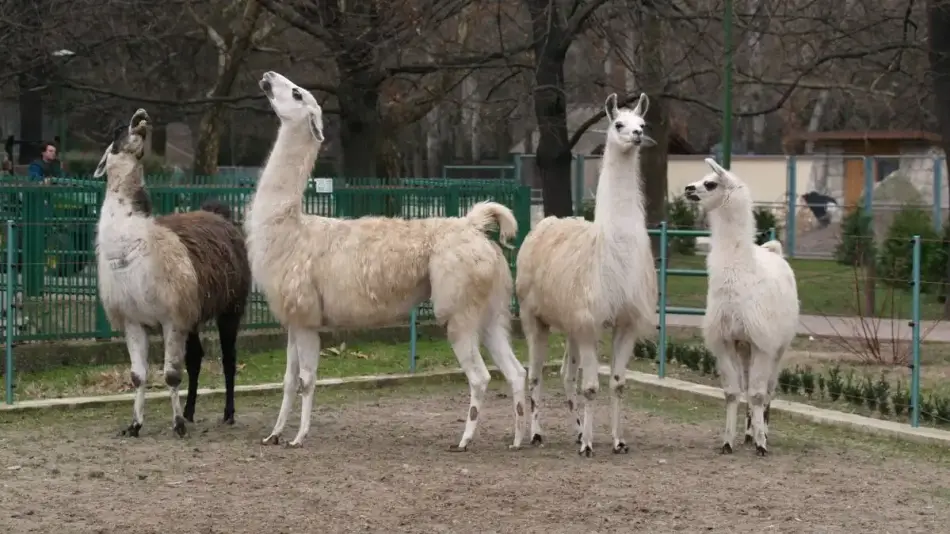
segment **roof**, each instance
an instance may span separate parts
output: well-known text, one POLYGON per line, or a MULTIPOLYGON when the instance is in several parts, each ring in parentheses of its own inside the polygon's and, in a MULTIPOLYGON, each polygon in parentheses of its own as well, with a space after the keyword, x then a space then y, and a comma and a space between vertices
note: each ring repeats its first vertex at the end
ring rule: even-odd
POLYGON ((838 130, 836 131, 798 132, 786 137, 785 142, 798 142, 805 141, 822 142, 845 141, 867 141, 890 140, 915 141, 926 141, 932 143, 940 143, 942 139, 940 135, 935 133, 921 130, 871 130, 867 131, 855 130, 838 130))

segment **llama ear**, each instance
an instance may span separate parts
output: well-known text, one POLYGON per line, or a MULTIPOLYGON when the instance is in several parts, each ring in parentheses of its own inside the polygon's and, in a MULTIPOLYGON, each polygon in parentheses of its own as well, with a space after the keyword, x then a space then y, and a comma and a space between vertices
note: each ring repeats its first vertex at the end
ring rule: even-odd
POLYGON ((705 158, 704 160, 707 164, 713 171, 715 173, 722 178, 728 178, 726 170, 722 167, 712 158, 705 158))
POLYGON ((607 117, 609 121, 613 122, 618 112, 617 101, 617 97, 616 93, 611 93, 607 98, 605 102, 605 112, 607 117))
POLYGON ((310 113, 309 118, 309 123, 311 131, 314 137, 317 142, 323 143, 325 139, 323 131, 322 118, 319 114, 315 113, 310 113))
POLYGON ((649 108, 649 99, 646 93, 641 93, 640 97, 634 111, 638 116, 643 117, 645 116, 649 108))
POLYGON ((112 144, 110 144, 103 155, 93 173, 93 178, 101 178, 105 174, 106 170, 106 165, 108 154, 112 148, 112 144))

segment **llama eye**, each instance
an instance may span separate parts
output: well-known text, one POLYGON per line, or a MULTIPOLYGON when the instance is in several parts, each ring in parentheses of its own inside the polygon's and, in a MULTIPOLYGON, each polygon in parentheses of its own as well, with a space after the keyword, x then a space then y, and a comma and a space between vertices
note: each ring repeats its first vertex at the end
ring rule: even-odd
POLYGON ((301 101, 302 100, 302 96, 298 89, 293 87, 292 91, 292 95, 293 99, 297 101, 301 101))
POLYGON ((615 124, 615 128, 619 131, 621 131, 624 127, 625 126, 624 123, 620 122, 616 122, 615 124))
POLYGON ((714 182, 704 182, 704 187, 705 187, 707 191, 711 191, 717 188, 718 187, 718 183, 714 182))

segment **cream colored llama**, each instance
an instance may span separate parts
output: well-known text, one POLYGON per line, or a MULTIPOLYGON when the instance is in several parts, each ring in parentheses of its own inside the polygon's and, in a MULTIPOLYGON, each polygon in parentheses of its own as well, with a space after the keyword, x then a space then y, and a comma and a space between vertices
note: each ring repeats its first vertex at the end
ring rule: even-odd
POLYGON ((752 199, 748 187, 735 175, 721 167, 710 157, 706 162, 714 172, 685 187, 685 197, 700 204, 707 216, 711 232, 711 248, 707 257, 708 291, 703 326, 705 344, 715 354, 726 401, 726 424, 721 452, 732 453, 736 429, 739 394, 745 393, 752 415, 747 415, 746 442, 754 441, 758 455, 767 455, 767 415, 785 353, 796 335, 799 318, 799 303, 794 272, 783 257, 781 243, 773 240, 756 247, 752 199))
POLYGON ((132 422, 124 433, 137 437, 143 423, 148 363, 148 342, 146 328, 161 326, 164 339, 164 377, 170 391, 173 411, 173 429, 180 437, 186 433, 185 420, 193 421, 199 374, 203 352, 198 332, 199 325, 217 318, 226 386, 224 422, 234 423, 234 381, 236 370, 236 339, 252 282, 243 235, 239 228, 231 222, 229 209, 217 202, 207 202, 197 211, 154 217, 144 182, 143 158, 149 118, 145 110, 138 109, 127 127, 117 129, 95 172, 96 177, 107 176, 107 189, 97 228, 96 243, 98 287, 104 310, 112 328, 124 331, 131 361, 131 381, 136 390, 132 422), (188 367, 189 387, 184 411, 180 405, 179 390, 183 363, 188 367))
POLYGON ((642 94, 634 110, 618 109, 616 94, 607 97, 605 108, 609 124, 596 197, 595 220, 591 222, 576 218, 545 218, 529 233, 522 246, 517 261, 517 293, 519 298, 521 323, 527 339, 530 357, 529 372, 532 444, 541 444, 540 408, 543 365, 547 356, 547 337, 552 327, 566 333, 569 340, 563 379, 571 421, 576 424, 581 455, 592 456, 593 402, 599 388, 597 343, 605 326, 613 327, 613 350, 611 378, 611 421, 614 453, 625 453, 629 450, 621 430, 620 411, 627 366, 637 338, 655 333, 657 296, 655 267, 645 221, 644 200, 641 189, 640 148, 655 144, 644 132, 644 116, 649 104, 647 95, 642 94), (582 366, 582 387, 585 399, 583 425, 576 412, 576 385, 578 365, 582 366))
POLYGON ((319 329, 373 328, 407 317, 413 307, 431 297, 436 318, 447 325, 448 338, 470 384, 471 401, 462 439, 452 450, 465 451, 474 434, 490 376, 477 347, 482 340, 511 387, 515 417, 513 448, 521 445, 523 430, 525 371, 510 347, 509 334, 512 285, 510 269, 500 247, 488 239, 484 230, 497 224, 503 242, 515 235, 518 227, 510 210, 498 203, 484 202, 476 204, 465 217, 414 219, 371 217, 349 220, 303 215, 300 202, 323 139, 322 110, 312 95, 278 73, 266 72, 259 84, 281 122, 276 140, 263 171, 245 224, 253 276, 265 295, 272 312, 289 331, 283 401, 273 432, 262 441, 276 444, 288 418, 296 390, 302 390, 301 422, 292 446, 300 445, 309 430, 320 348, 319 329))

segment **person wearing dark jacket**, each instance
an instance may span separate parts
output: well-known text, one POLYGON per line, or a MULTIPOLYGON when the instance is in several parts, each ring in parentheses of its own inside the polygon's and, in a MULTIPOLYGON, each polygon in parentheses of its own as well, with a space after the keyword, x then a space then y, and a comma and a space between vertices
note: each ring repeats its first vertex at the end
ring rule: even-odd
POLYGON ((41 157, 31 163, 28 169, 28 174, 31 181, 38 182, 49 183, 49 178, 61 176, 61 168, 59 160, 57 158, 57 149, 55 145, 51 143, 44 143, 41 157))

